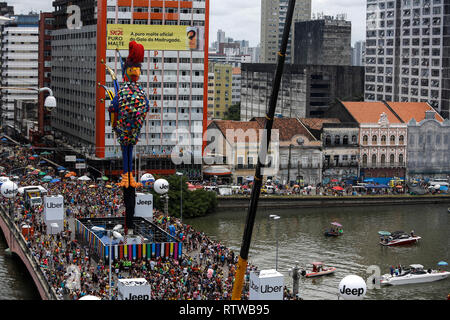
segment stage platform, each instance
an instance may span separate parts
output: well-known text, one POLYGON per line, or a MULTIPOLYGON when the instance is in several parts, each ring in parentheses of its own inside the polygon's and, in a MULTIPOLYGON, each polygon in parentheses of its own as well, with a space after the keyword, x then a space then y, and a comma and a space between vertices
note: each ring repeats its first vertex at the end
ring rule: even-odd
POLYGON ((93 226, 101 227, 107 230, 111 230, 118 224, 124 225, 124 218, 112 218, 75 219, 75 235, 79 242, 89 245, 97 258, 101 258, 107 262, 109 258, 109 250, 111 246, 112 259, 130 260, 168 258, 180 259, 183 251, 182 242, 148 220, 138 217, 133 218, 134 226, 134 236, 131 238, 125 237, 123 241, 113 240, 110 246, 110 239, 106 231, 92 231, 93 226))

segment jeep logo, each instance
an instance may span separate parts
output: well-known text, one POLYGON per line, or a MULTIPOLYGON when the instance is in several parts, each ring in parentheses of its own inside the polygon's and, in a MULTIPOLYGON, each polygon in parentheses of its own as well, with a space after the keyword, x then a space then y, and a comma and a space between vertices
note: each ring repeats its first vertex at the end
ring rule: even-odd
POLYGON ((17 189, 7 189, 2 192, 6 195, 15 194, 16 190, 17 189))
POLYGON ((352 295, 357 296, 361 296, 364 292, 364 288, 354 288, 352 289, 348 288, 344 285, 342 289, 340 291, 341 294, 352 295))
POLYGON ((130 293, 128 298, 125 298, 125 300, 150 300, 150 296, 148 295, 134 295, 131 293, 130 293))
POLYGON ((143 205, 148 206, 152 205, 152 201, 150 200, 139 200, 137 203, 137 205, 143 205))

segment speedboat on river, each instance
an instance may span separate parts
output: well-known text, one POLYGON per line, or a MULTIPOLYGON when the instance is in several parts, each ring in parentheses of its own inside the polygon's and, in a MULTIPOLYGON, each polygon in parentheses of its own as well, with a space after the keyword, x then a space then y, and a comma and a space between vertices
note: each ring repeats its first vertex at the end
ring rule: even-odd
POLYGON ((312 265, 313 265, 313 269, 312 271, 307 273, 304 269, 302 272, 302 275, 308 278, 326 275, 334 273, 336 270, 336 268, 334 267, 324 267, 323 263, 321 262, 313 262, 312 265))
POLYGON ((383 285, 400 285, 420 283, 432 282, 445 279, 450 276, 450 272, 446 271, 429 270, 425 271, 423 265, 417 264, 409 265, 410 269, 402 270, 402 273, 397 275, 386 274, 381 277, 380 283, 383 285))
POLYGON ((419 236, 414 234, 414 232, 411 232, 411 234, 407 234, 406 232, 402 231, 396 231, 392 233, 385 231, 379 231, 380 239, 380 244, 384 246, 395 246, 416 243, 422 238, 419 236))

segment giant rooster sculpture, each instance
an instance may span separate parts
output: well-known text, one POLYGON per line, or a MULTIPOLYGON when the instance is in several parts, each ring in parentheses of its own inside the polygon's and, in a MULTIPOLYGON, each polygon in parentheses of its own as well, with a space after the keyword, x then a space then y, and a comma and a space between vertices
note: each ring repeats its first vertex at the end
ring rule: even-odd
POLYGON ((123 189, 126 212, 125 227, 125 234, 133 234, 133 219, 135 206, 136 188, 142 187, 141 183, 136 182, 133 176, 133 148, 138 143, 142 127, 149 109, 149 102, 145 92, 138 83, 141 72, 141 64, 144 58, 144 47, 132 40, 129 44, 129 54, 126 60, 120 58, 122 70, 123 82, 120 88, 118 83, 117 78, 113 71, 105 64, 106 68, 110 74, 114 82, 114 93, 103 85, 108 96, 112 101, 108 109, 111 121, 111 125, 121 147, 123 159, 123 167, 122 180, 118 183, 123 189))

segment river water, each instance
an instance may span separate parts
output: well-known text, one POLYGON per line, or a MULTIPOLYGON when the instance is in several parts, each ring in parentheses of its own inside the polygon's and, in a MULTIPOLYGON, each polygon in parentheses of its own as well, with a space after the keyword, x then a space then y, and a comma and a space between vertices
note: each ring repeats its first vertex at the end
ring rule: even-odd
MULTIPOLYGON (((288 273, 298 260, 300 266, 311 270, 312 266, 307 264, 316 261, 320 261, 329 266, 337 267, 335 274, 313 279, 301 277, 299 285, 300 296, 306 300, 336 300, 340 281, 347 275, 355 274, 368 279, 367 268, 372 265, 380 266, 381 274, 389 273, 389 265, 423 264, 425 268, 438 268, 436 263, 442 260, 449 262, 450 232, 449 216, 446 205, 415 206, 394 206, 347 208, 269 209, 261 208, 258 212, 254 227, 249 257, 249 262, 256 265, 261 269, 275 269, 276 259, 276 237, 278 233, 278 269, 285 277, 285 284, 292 290, 292 280, 288 273), (409 233, 412 229, 423 238, 419 244, 400 247, 384 247, 379 244, 379 237, 377 232, 381 230, 394 231, 401 230, 409 233), (337 238, 324 236, 324 231, 332 221, 337 221, 343 225, 344 235, 337 238), (274 221, 269 219, 270 214, 280 215, 281 219, 274 221)), ((223 211, 206 217, 185 220, 184 222, 193 225, 196 230, 201 231, 239 253, 241 245, 247 209, 223 211)), ((433 283, 404 285, 368 290, 366 299, 377 300, 411 300, 415 299, 436 300, 446 299, 450 291, 450 278, 433 283)))
MULTIPOLYGON (((416 263, 435 268, 438 261, 449 261, 450 233, 450 224, 447 211, 447 205, 426 205, 422 206, 396 206, 345 208, 271 209, 259 209, 255 223, 249 257, 249 261, 262 269, 275 269, 276 249, 276 234, 279 239, 278 269, 285 277, 285 284, 292 289, 292 281, 289 275, 289 269, 295 265, 295 261, 311 270, 310 262, 319 261, 337 268, 335 274, 315 279, 300 278, 300 296, 306 300, 336 300, 340 280, 347 275, 356 274, 366 279, 370 275, 365 272, 369 265, 379 265, 382 274, 389 273, 389 265, 406 265, 416 263), (383 247, 379 245, 377 231, 382 230, 392 231, 401 230, 409 232, 413 230, 423 238, 419 244, 400 247, 383 247), (339 221, 344 227, 344 235, 337 238, 324 237, 323 233, 331 221, 339 221), (277 214, 282 218, 274 222, 269 219, 269 214, 277 214)), ((9 299, 17 300, 40 299, 34 284, 25 267, 17 256, 5 253, 6 243, 0 231, 0 300, 9 299)), ((206 217, 191 219, 183 219, 185 223, 192 224, 196 230, 201 231, 239 253, 247 212, 245 208, 240 210, 221 211, 206 217)), ((382 300, 388 299, 401 300, 411 300, 415 299, 438 300, 445 299, 450 291, 450 279, 432 283, 398 286, 369 290, 365 299, 382 300)))
POLYGON ((28 271, 19 257, 14 254, 11 254, 6 251, 7 245, 4 236, 0 229, 0 300, 40 300, 40 296, 28 271))

